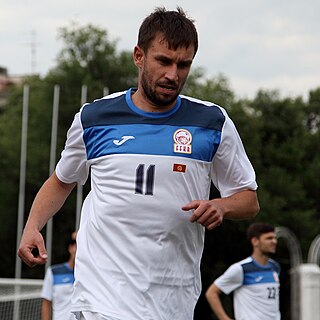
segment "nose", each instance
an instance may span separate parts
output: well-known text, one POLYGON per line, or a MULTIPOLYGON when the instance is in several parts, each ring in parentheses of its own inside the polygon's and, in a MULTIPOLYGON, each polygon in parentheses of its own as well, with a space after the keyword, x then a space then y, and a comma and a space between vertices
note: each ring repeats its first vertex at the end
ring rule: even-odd
POLYGON ((168 80, 173 81, 177 81, 178 79, 178 69, 176 65, 174 64, 170 65, 167 70, 165 76, 168 80))

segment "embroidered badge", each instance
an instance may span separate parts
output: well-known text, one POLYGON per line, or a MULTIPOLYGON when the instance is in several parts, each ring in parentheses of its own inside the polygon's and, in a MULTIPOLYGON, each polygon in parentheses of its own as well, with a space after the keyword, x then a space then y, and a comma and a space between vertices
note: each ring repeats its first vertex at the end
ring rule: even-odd
POLYGON ((191 144, 192 140, 192 136, 190 132, 188 130, 184 129, 179 129, 175 131, 173 135, 174 145, 174 152, 178 153, 191 154, 192 152, 192 146, 191 144))

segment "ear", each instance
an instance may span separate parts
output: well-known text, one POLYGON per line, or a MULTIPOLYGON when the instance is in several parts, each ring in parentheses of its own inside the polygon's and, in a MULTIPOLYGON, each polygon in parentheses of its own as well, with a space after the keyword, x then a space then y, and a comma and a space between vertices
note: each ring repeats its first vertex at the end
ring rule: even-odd
POLYGON ((144 57, 144 55, 145 57, 144 52, 139 46, 135 46, 134 49, 134 51, 133 56, 135 65, 139 68, 141 68, 143 64, 144 57))
POLYGON ((257 237, 253 237, 251 240, 251 243, 253 248, 258 244, 259 240, 257 237))

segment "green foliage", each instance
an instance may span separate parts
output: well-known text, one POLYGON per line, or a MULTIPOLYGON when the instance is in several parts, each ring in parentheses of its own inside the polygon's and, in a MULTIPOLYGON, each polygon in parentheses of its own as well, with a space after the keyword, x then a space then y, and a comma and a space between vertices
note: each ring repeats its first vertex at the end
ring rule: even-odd
POLYGON ((2 277, 12 275, 12 270, 14 270, 15 257, 16 245, 15 247, 18 201, 19 171, 20 162, 19 161, 19 155, 20 147, 19 132, 21 132, 21 121, 17 121, 22 109, 22 97, 18 89, 14 88, 10 93, 8 100, 8 105, 0 116, 0 192, 1 196, 0 201, 0 213, 1 217, 0 230, 0 241, 2 244, 2 248, 0 257, 1 261, 0 273, 2 277))
POLYGON ((136 83, 137 71, 133 61, 131 53, 124 51, 119 54, 116 50, 116 41, 109 40, 107 31, 95 27, 90 24, 86 26, 80 26, 74 23, 69 27, 61 28, 59 34, 64 43, 64 47, 58 57, 58 66, 50 73, 51 77, 55 78, 55 82, 61 84, 60 80, 64 79, 70 86, 67 88, 68 94, 71 88, 80 88, 82 84, 90 85, 92 100, 102 95, 102 91, 103 87, 108 87, 110 92, 124 90, 136 83))
MULTIPOLYGON (((308 143, 315 138, 313 133, 304 125, 309 116, 308 106, 301 98, 293 99, 288 98, 281 100, 277 92, 273 91, 269 92, 260 91, 252 102, 250 107, 255 110, 256 120, 259 125, 259 129, 256 133, 260 140, 260 148, 256 148, 256 156, 261 160, 255 165, 259 187, 259 197, 262 210, 259 218, 270 221, 276 225, 289 227, 297 236, 301 235, 305 240, 303 250, 305 256, 312 240, 319 231, 319 226, 314 223, 316 216, 315 200, 306 191, 306 185, 303 177, 305 171, 314 171, 314 166, 310 167, 310 163, 304 160, 309 157, 308 143), (310 231, 305 234, 305 230, 310 231)), ((314 143, 312 148, 317 148, 314 143)), ((245 144, 251 144, 247 140, 245 144)))
MULTIPOLYGON (((118 53, 116 49, 116 42, 108 39, 107 32, 91 25, 81 27, 74 24, 69 28, 60 28, 60 38, 64 41, 64 46, 58 57, 56 66, 42 79, 36 76, 26 78, 24 83, 30 86, 27 149, 27 168, 25 192, 25 219, 26 219, 33 200, 42 183, 46 180, 49 174, 49 165, 51 134, 51 125, 54 87, 57 83, 60 89, 59 112, 57 146, 57 158, 63 149, 67 131, 75 114, 81 106, 81 86, 86 85, 88 89, 87 101, 102 97, 104 88, 108 87, 109 91, 119 91, 136 84, 137 72, 130 53, 125 51, 118 53)), ((0 176, 0 187, 1 195, 6 195, 0 199, 1 228, 0 242, 9 244, 1 251, 1 259, 5 262, 0 267, 0 276, 13 277, 16 252, 16 231, 18 204, 22 110, 22 87, 11 87, 7 101, 0 114, 0 163, 1 167, 0 176)), ((73 193, 60 212, 54 219, 53 239, 54 243, 52 261, 57 263, 66 252, 65 241, 75 224, 75 191, 73 193)), ((43 268, 33 269, 23 268, 23 276, 35 276, 42 277, 43 268)), ((84 194, 88 193, 89 185, 85 185, 84 194)))
POLYGON ((227 78, 224 75, 220 74, 215 78, 209 79, 204 79, 204 70, 201 68, 195 68, 190 74, 187 81, 183 91, 183 94, 198 98, 204 100, 210 101, 222 106, 226 108, 230 108, 234 102, 234 94, 230 88, 227 78))

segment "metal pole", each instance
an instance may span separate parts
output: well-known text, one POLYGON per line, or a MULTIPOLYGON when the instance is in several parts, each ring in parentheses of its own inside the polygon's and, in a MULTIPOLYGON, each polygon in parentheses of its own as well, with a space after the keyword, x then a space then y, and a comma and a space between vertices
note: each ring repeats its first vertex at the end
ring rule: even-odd
MULTIPOLYGON (((16 246, 16 250, 18 250, 21 239, 22 232, 23 228, 24 219, 25 197, 25 191, 26 169, 27 141, 28 117, 29 93, 29 86, 24 84, 23 93, 23 105, 22 120, 21 143, 21 148, 20 171, 19 193, 18 214, 17 229, 16 246)), ((15 278, 21 278, 21 269, 22 263, 19 257, 16 255, 15 274, 15 278)), ((19 320, 20 301, 14 301, 13 320, 19 320)), ((16 284, 14 290, 16 294, 20 294, 20 286, 16 284)))
POLYGON ((107 96, 109 93, 109 88, 108 87, 104 87, 103 90, 103 96, 107 96))
MULTIPOLYGON (((78 183, 77 186, 77 190, 76 209, 76 230, 78 230, 80 222, 81 210, 82 205, 83 201, 83 186, 78 183)), ((81 92, 81 105, 83 105, 87 100, 87 87, 86 85, 82 85, 81 92)))
MULTIPOLYGON (((29 86, 24 84, 23 93, 23 107, 22 120, 21 143, 21 148, 20 171, 19 194, 18 213, 17 232, 16 245, 16 249, 18 250, 21 239, 22 232, 23 228, 24 218, 25 190, 26 168, 27 135, 28 121, 28 115, 29 93, 29 86)), ((15 278, 21 278, 21 267, 22 263, 19 257, 16 255, 15 274, 15 278)))
MULTIPOLYGON (((55 167, 56 161, 56 157, 57 135, 58 121, 59 103, 59 99, 60 89, 59 85, 55 85, 54 88, 53 111, 52 116, 52 120, 51 143, 50 153, 49 174, 50 177, 53 172, 55 167)), ((47 269, 51 265, 52 261, 52 237, 53 221, 52 217, 48 222, 46 228, 46 244, 48 259, 45 268, 47 269)))

